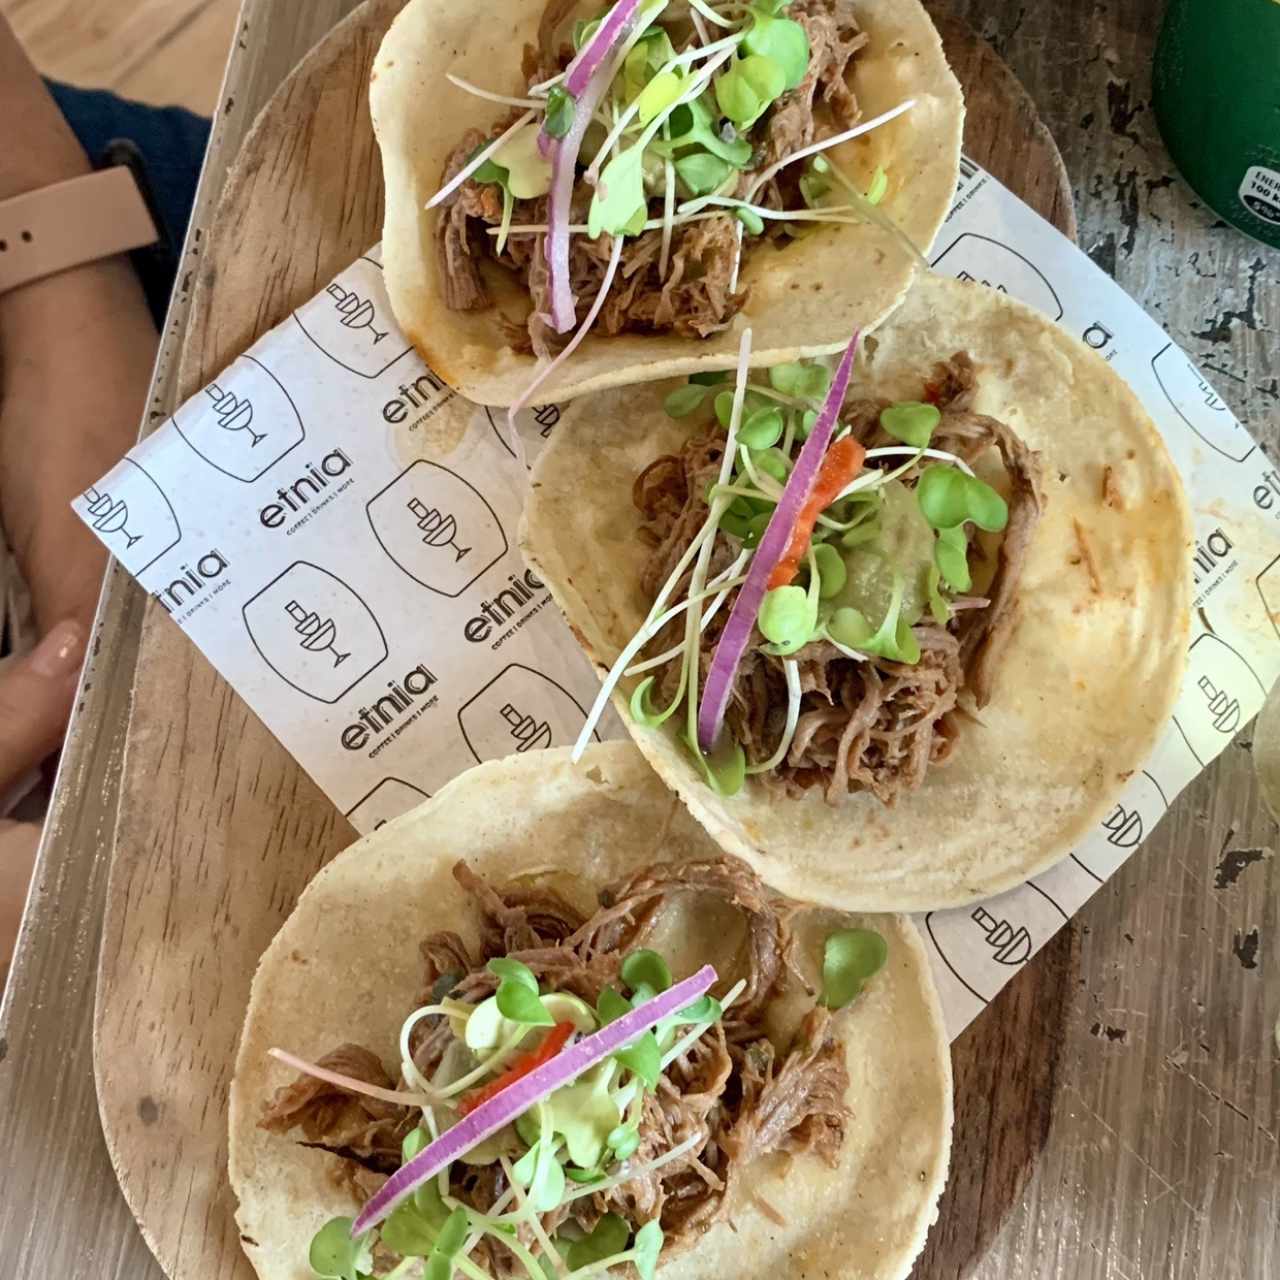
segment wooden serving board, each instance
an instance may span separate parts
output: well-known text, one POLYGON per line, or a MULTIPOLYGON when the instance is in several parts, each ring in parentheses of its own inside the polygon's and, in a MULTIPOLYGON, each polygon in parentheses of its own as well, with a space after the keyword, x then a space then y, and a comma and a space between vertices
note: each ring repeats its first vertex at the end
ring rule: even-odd
MULTIPOLYGON (((162 611, 152 607, 144 625, 102 945, 94 1034, 96 1079, 103 1127, 120 1184, 152 1250, 172 1280, 252 1279, 240 1248, 226 1176, 226 1101, 237 1037, 256 960, 312 875, 355 836, 349 825, 162 611)), ((230 176, 205 245, 180 372, 181 396, 186 397, 380 237, 381 173, 365 100, 368 73, 378 42, 403 0, 368 0, 306 57, 259 117, 230 176)), ((980 1255, 1024 1183, 1047 1134, 1062 1021, 1075 962, 1074 933, 1068 927, 1015 979, 955 1047, 957 1125, 951 1182, 919 1274, 960 1274, 980 1255)), ((969 27, 939 14, 938 24, 968 100, 965 150, 1071 237, 1076 233, 1070 189, 1058 151, 1011 71, 969 27)))

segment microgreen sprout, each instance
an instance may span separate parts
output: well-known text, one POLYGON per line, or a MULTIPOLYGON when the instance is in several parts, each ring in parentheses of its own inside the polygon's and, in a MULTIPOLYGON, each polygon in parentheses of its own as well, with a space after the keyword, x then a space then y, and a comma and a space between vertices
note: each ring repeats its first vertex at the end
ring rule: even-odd
POLYGON ((924 449, 929 445, 933 431, 941 420, 941 413, 935 405, 921 402, 904 402, 889 406, 882 411, 879 418, 880 426, 890 435, 906 444, 918 449, 924 449))
POLYGON ((619 971, 621 979, 634 991, 643 984, 656 993, 668 989, 672 982, 671 973, 663 957, 655 951, 648 949, 640 949, 629 954, 623 961, 619 971))
POLYGON ((496 995, 497 1011, 513 1022, 535 1026, 553 1026, 555 1021, 547 1010, 539 996, 538 983, 531 970, 520 962, 509 958, 496 958, 489 962, 488 969, 501 980, 496 995))
POLYGON ((825 939, 820 1003, 837 1010, 846 1006, 860 994, 866 982, 882 968, 887 958, 887 945, 882 935, 872 930, 860 928, 835 930, 825 939))
POLYGON ((752 8, 752 24, 744 39, 744 48, 751 54, 767 57, 780 68, 784 75, 783 90, 793 89, 803 80, 809 61, 810 51, 808 37, 803 27, 793 20, 774 16, 761 9, 752 8))
POLYGON ((569 1244, 565 1255, 566 1261, 571 1269, 576 1270, 619 1253, 625 1249, 631 1233, 627 1222, 617 1214, 606 1213, 589 1234, 569 1244))
POLYGON ((952 529, 969 521, 989 532, 999 532, 1006 527, 1008 516, 1007 505, 1002 497, 989 485, 975 476, 967 475, 957 468, 945 465, 931 465, 922 472, 917 488, 917 499, 923 515, 936 530, 952 529))
POLYGON ((968 591, 972 584, 968 561, 968 540, 962 525, 952 528, 939 530, 935 550, 935 561, 942 578, 955 591, 968 591))
POLYGON ((363 1280, 373 1270, 372 1251, 368 1233, 354 1239, 351 1234, 352 1218, 336 1217, 327 1222, 313 1237, 309 1252, 309 1262, 313 1272, 327 1280, 363 1280))

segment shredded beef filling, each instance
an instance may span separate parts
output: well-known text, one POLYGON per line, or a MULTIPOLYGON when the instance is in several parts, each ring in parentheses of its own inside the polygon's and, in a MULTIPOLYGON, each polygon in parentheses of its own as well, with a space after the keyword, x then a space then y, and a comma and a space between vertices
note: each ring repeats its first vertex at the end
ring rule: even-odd
MULTIPOLYGON (((1009 485, 1009 515, 986 596, 955 599, 952 619, 943 627, 926 618, 912 628, 922 653, 918 664, 905 664, 877 657, 855 662, 827 642, 810 643, 795 654, 802 691, 799 722, 785 758, 774 770, 758 775, 763 784, 794 796, 816 785, 834 805, 853 792, 869 791, 887 805, 921 785, 930 767, 946 764, 954 751, 965 707, 982 708, 989 700, 1000 659, 1015 623, 1017 586, 1043 502, 1037 458, 1004 423, 973 411, 977 375, 968 354, 959 353, 935 367, 926 392, 943 414, 931 444, 971 463, 990 448, 998 451, 1009 485)), ((707 516, 705 493, 718 474, 724 437, 712 434, 693 437, 679 454, 660 456, 636 478, 632 500, 644 519, 640 533, 653 548, 642 576, 642 589, 651 599, 668 578, 707 516)), ((725 720, 752 764, 770 759, 782 739, 789 702, 782 659, 762 652, 763 638, 757 630, 736 677, 725 720)), ((844 419, 867 448, 894 443, 878 425, 886 400, 847 404, 844 419)), ((658 671, 656 702, 669 701, 677 692, 681 665, 678 656, 658 671)), ((703 632, 700 665, 707 670, 730 609, 722 609, 703 632)), ((718 538, 709 574, 719 573, 731 563, 735 548, 718 538)), ((681 636, 674 627, 654 642, 657 649, 679 645, 681 636)), ((971 539, 970 564, 985 553, 971 539)), ((687 588, 688 574, 674 597, 687 588)))
MULTIPOLYGON (((683 337, 704 338, 725 328, 746 302, 747 291, 730 289, 737 246, 736 222, 728 213, 675 227, 665 274, 660 268, 662 233, 657 228, 627 239, 616 277, 595 326, 603 334, 671 332, 683 337)), ((446 305, 453 310, 481 310, 493 305, 480 265, 489 260, 511 272, 527 290, 533 307, 526 322, 501 321, 508 339, 516 349, 547 356, 561 340, 546 324, 551 302, 543 235, 512 234, 500 255, 489 230, 502 221, 501 188, 469 179, 440 206, 433 228, 446 305)), ((744 193, 760 171, 818 138, 856 125, 861 113, 849 82, 853 60, 868 41, 856 22, 854 0, 795 0, 786 13, 804 27, 810 40, 810 63, 803 82, 777 99, 759 128, 757 150, 736 189, 744 193)), ((570 278, 581 315, 598 296, 613 248, 612 237, 575 235, 570 239, 570 278)), ((574 53, 568 46, 554 47, 554 35, 570 5, 552 0, 543 15, 537 48, 526 48, 522 67, 530 84, 550 78, 567 65, 574 53)), ((517 109, 486 133, 467 130, 446 162, 440 184, 454 177, 484 141, 497 137, 519 118, 517 109)), ((799 207, 799 164, 771 179, 756 199, 776 209, 799 207)), ((542 199, 514 201, 512 224, 545 225, 548 203, 542 199)), ((584 223, 592 192, 579 182, 573 201, 572 221, 584 223)), ((787 240, 781 222, 771 222, 767 237, 781 246, 787 240)), ((661 196, 650 200, 650 217, 661 217, 661 196)))
MULTIPOLYGON (((602 1193, 577 1199, 542 1217, 549 1234, 568 1221, 589 1232, 606 1212, 620 1214, 635 1228, 657 1218, 664 1232, 663 1258, 690 1249, 713 1224, 729 1217, 735 1183, 749 1165, 771 1152, 814 1156, 834 1165, 845 1133, 849 1076, 829 1011, 818 1007, 803 1020, 790 1045, 779 1046, 765 1033, 765 1006, 783 991, 805 985, 793 962, 794 942, 789 923, 796 906, 770 892, 744 863, 725 859, 648 866, 602 889, 597 910, 587 919, 552 891, 530 886, 495 887, 460 862, 453 871, 480 915, 480 944, 474 955, 456 932, 439 932, 423 940, 422 1004, 446 994, 476 1004, 494 992, 496 981, 485 967, 489 959, 509 955, 531 967, 544 989, 570 991, 594 1005, 604 987, 617 983, 620 960, 635 948, 645 946, 672 900, 693 893, 731 904, 744 918, 745 934, 735 974, 721 974, 721 991, 741 977, 745 989, 721 1020, 669 1066, 645 1101, 636 1168, 695 1136, 698 1141, 681 1157, 602 1193)), ((344 1158, 339 1179, 364 1201, 399 1164, 401 1140, 418 1123, 416 1111, 375 1100, 306 1076, 276 1091, 259 1124, 344 1158)), ((457 1162, 451 1172, 451 1193, 483 1212, 507 1189, 500 1165, 471 1166, 457 1162)), ((410 1043, 415 1065, 430 1078, 454 1038, 446 1020, 432 1017, 417 1024, 410 1043)), ((322 1066, 391 1088, 394 1082, 376 1054, 349 1043, 320 1059, 322 1066)), ((497 1278, 523 1274, 513 1254, 487 1235, 474 1256, 497 1278)), ((519 1238, 528 1245, 533 1235, 527 1226, 519 1238)))

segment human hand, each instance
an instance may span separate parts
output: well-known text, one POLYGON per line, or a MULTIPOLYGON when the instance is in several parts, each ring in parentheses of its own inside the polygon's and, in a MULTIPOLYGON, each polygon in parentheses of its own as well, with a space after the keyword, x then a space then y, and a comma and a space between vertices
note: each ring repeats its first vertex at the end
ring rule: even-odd
MULTIPOLYGON (((12 795, 25 778, 57 749, 72 707, 85 648, 87 631, 78 621, 68 620, 54 626, 31 652, 0 669, 0 815, 3 811, 5 797, 12 795)), ((0 976, 7 965, 14 946, 40 833, 39 825, 0 818, 0 976)))

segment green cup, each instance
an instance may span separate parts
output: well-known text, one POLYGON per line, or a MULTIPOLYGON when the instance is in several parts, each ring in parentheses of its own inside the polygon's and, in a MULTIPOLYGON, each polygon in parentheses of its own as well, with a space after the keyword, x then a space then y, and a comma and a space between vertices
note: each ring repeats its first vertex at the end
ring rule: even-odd
POLYGON ((1280 0, 1170 0, 1156 49, 1153 78, 1153 100, 1157 122, 1171 156, 1187 182, 1214 211, 1231 224, 1267 245, 1280 248, 1280 0))

